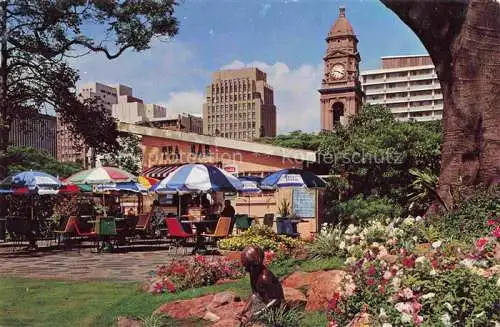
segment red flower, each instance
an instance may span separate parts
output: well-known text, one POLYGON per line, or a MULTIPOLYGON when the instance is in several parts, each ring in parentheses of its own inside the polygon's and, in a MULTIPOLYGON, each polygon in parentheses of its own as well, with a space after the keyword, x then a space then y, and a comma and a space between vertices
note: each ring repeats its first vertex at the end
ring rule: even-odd
MULTIPOLYGON (((481 250, 485 249, 484 248, 488 243, 488 239, 486 238, 480 238, 482 239, 478 239, 475 244, 477 249, 481 250)), ((499 230, 500 232, 500 229, 499 230)))
POLYGON ((370 278, 368 278, 367 281, 368 286, 373 286, 377 283, 376 282, 374 279, 370 278))
POLYGON ((487 226, 495 226, 497 224, 496 220, 493 219, 489 219, 487 222, 487 226))
POLYGON ((329 301, 328 299, 328 309, 332 311, 337 311, 337 306, 340 299, 340 293, 336 292, 335 292, 333 296, 329 301))
POLYGON ((367 273, 368 276, 372 276, 376 274, 377 270, 376 270, 375 266, 371 265, 368 270, 367 273))
POLYGON ((415 259, 411 256, 410 256, 402 259, 402 264, 407 268, 413 268, 415 264, 415 259))
POLYGON ((500 226, 497 226, 495 230, 493 231, 492 231, 491 235, 497 237, 495 238, 500 238, 500 226))

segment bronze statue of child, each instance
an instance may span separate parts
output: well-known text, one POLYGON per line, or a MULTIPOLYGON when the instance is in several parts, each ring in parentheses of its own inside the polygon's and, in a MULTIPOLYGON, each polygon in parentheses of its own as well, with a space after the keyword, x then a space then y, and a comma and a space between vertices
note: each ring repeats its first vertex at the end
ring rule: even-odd
POLYGON ((273 273, 264 266, 264 252, 259 246, 248 246, 243 251, 241 255, 241 261, 246 270, 250 275, 250 279, 252 294, 249 298, 245 307, 241 313, 237 316, 243 326, 254 318, 253 317, 257 316, 266 309, 272 307, 279 307, 284 301, 284 296, 283 289, 278 279, 273 274, 273 273))

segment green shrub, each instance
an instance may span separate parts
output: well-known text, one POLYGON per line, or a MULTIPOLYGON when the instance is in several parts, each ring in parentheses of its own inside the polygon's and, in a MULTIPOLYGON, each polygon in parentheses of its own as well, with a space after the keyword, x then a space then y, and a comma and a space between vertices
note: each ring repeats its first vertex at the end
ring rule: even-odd
POLYGON ((472 244, 475 240, 488 234, 489 232, 488 220, 492 218, 500 212, 500 191, 490 192, 484 190, 478 192, 475 196, 460 204, 455 211, 437 217, 433 217, 432 223, 441 234, 453 239, 472 244))
POLYGON ((313 242, 307 246, 307 248, 310 257, 318 259, 323 258, 330 258, 338 256, 341 251, 340 244, 343 240, 344 229, 339 226, 334 227, 327 227, 320 232, 315 238, 313 242))
POLYGON ((401 213, 402 209, 397 203, 385 197, 379 198, 369 198, 365 199, 362 195, 357 195, 357 196, 347 201, 339 203, 337 206, 338 221, 341 225, 346 226, 350 224, 354 224, 361 227, 371 220, 391 218, 398 217, 401 213))
POLYGON ((300 327, 302 318, 304 317, 304 313, 297 308, 288 308, 282 305, 281 307, 275 308, 270 309, 264 312, 257 320, 263 324, 268 327, 300 327))
POLYGON ((297 239, 281 235, 277 235, 271 228, 261 225, 252 225, 248 230, 238 235, 218 241, 218 247, 223 250, 238 251, 243 250, 246 246, 253 245, 257 245, 264 250, 271 250, 275 251, 282 250, 286 250, 290 251, 302 246, 303 242, 297 239))

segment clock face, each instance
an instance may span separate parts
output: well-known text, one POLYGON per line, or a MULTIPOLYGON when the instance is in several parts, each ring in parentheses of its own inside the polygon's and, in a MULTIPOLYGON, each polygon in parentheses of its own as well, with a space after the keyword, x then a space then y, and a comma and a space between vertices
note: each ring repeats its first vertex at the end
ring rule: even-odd
POLYGON ((335 64, 332 68, 330 72, 331 76, 336 80, 342 79, 345 75, 345 69, 344 65, 340 64, 335 64))

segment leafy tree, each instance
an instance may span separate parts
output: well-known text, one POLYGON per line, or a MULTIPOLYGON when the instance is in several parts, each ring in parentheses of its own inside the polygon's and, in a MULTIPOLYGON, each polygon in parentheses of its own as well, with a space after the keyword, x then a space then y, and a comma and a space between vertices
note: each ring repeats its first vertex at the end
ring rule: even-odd
POLYGON ((418 0, 380 0, 393 11, 414 31, 428 51, 436 68, 442 91, 444 104, 442 162, 439 175, 438 192, 449 208, 457 205, 455 191, 465 185, 490 184, 498 184, 500 173, 500 147, 498 127, 500 123, 500 117, 498 109, 499 96, 497 79, 500 74, 500 66, 497 61, 500 56, 500 2, 493 0, 457 0, 453 1, 433 0, 424 1, 418 0))
POLYGON ((310 133, 306 133, 299 130, 284 134, 280 134, 274 138, 268 137, 262 138, 256 141, 268 144, 284 147, 303 149, 310 150, 317 150, 320 144, 321 144, 322 134, 310 133))
POLYGON ((142 150, 140 146, 140 138, 135 135, 130 134, 128 135, 123 135, 118 138, 118 142, 123 150, 117 153, 111 153, 105 154, 101 160, 101 163, 106 166, 110 166, 117 167, 121 169, 125 170, 135 175, 139 175, 141 171, 142 150))
POLYGON ((113 1, 107 0, 49 0, 43 1, 21 0, 0 0, 0 33, 3 37, 0 44, 0 176, 5 173, 5 155, 8 145, 8 135, 13 118, 30 118, 36 112, 49 108, 55 109, 64 123, 68 123, 73 133, 80 135, 88 146, 101 153, 118 149, 116 123, 96 99, 81 101, 75 91, 75 84, 79 77, 77 72, 67 64, 68 57, 80 56, 89 53, 102 53, 109 59, 117 58, 128 49, 139 51, 147 49, 152 39, 158 36, 174 36, 177 32, 177 20, 173 17, 175 2, 170 0, 113 1))
POLYGON ((54 176, 67 177, 81 170, 81 166, 75 163, 66 163, 58 162, 55 158, 40 150, 28 147, 9 147, 6 154, 5 159, 8 169, 9 174, 17 172, 32 170, 42 171, 54 176))
POLYGON ((427 124, 415 122, 404 122, 396 121, 388 110, 382 106, 365 105, 355 117, 350 120, 347 126, 338 126, 336 130, 324 136, 319 152, 322 163, 331 165, 332 174, 340 176, 331 191, 333 192, 332 201, 341 201, 350 198, 354 195, 361 194, 366 197, 375 196, 386 196, 404 206, 408 199, 409 187, 413 179, 409 169, 427 169, 431 172, 437 173, 439 169, 439 163, 441 135, 438 123, 434 122, 427 124))

